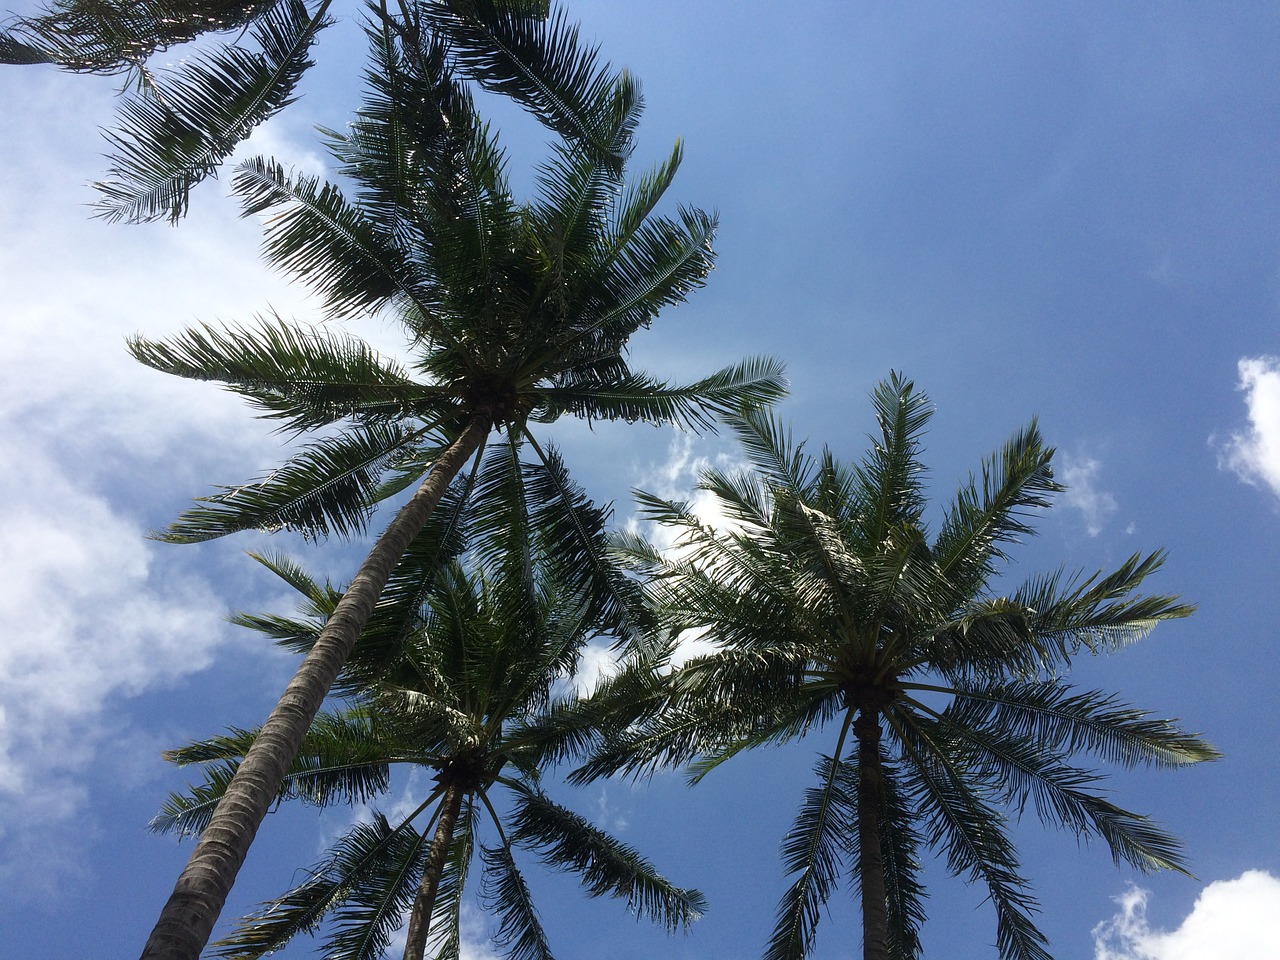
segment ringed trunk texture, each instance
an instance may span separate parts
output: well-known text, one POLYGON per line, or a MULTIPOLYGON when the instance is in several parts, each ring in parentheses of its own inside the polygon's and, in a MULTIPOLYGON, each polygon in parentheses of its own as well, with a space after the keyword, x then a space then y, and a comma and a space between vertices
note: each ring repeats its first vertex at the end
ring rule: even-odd
POLYGON ((883 857, 881 843, 880 823, 883 795, 883 774, 880 755, 881 730, 878 714, 863 710, 852 727, 858 742, 858 782, 856 799, 859 843, 859 872, 861 895, 864 960, 888 960, 888 922, 883 857))
POLYGON ((309 651, 244 758, 193 851, 144 948, 141 960, 197 960, 209 937, 257 831, 299 749, 306 732, 364 628, 391 573, 434 510, 445 490, 487 436, 491 424, 484 418, 474 419, 442 454, 413 495, 375 543, 314 645, 309 651))
POLYGON ((412 909, 408 928, 403 960, 423 960, 439 885, 452 841, 464 794, 462 787, 456 783, 450 783, 441 800, 440 815, 424 867, 422 876, 412 909))

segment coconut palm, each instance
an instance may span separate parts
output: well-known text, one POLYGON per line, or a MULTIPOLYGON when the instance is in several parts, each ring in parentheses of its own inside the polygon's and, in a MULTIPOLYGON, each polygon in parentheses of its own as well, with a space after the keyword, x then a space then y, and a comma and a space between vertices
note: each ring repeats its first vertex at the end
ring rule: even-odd
MULTIPOLYGON (((743 401, 768 401, 784 389, 780 369, 769 360, 749 361, 683 387, 632 370, 624 357, 630 335, 702 283, 713 262, 714 217, 690 208, 671 216, 654 212, 680 164, 679 145, 661 167, 627 185, 616 160, 628 154, 640 110, 637 86, 627 77, 581 76, 581 84, 608 88, 591 123, 612 147, 606 153, 580 141, 558 142, 540 172, 537 197, 523 204, 512 199, 495 135, 478 119, 468 91, 450 76, 448 54, 435 34, 392 29, 384 23, 370 29, 373 66, 363 110, 345 133, 329 133, 329 148, 357 193, 348 201, 334 185, 286 172, 274 161, 255 159, 240 166, 233 182, 250 214, 268 213, 265 250, 271 262, 312 285, 332 318, 381 315, 402 326, 410 341, 408 360, 396 363, 344 331, 300 326, 272 316, 242 328, 198 327, 164 341, 133 340, 131 350, 143 363, 175 375, 224 383, 290 431, 320 434, 265 479, 220 490, 176 520, 161 537, 176 542, 198 541, 246 529, 294 529, 315 536, 360 533, 377 501, 418 485, 375 544, 250 750, 179 880, 144 956, 195 958, 206 940, 257 829, 317 710, 367 620, 388 576, 446 489, 496 431, 527 446, 543 468, 530 510, 566 494, 563 466, 535 437, 531 426, 571 415, 705 427, 743 401)), ((577 546, 570 556, 598 568, 590 550, 577 546)), ((572 518, 561 519, 566 542, 579 535, 572 518)))
MULTIPOLYGON (((144 221, 184 217, 193 185, 216 173, 223 162, 257 127, 298 98, 297 86, 311 65, 315 43, 342 7, 328 0, 51 0, 38 15, 12 18, 0 31, 0 64, 53 64, 68 71, 123 76, 124 93, 115 130, 108 132, 110 170, 99 188, 98 215, 110 220, 144 221), (173 47, 201 40, 181 57, 171 56, 173 47)), ((583 84, 583 77, 603 78, 595 50, 580 44, 575 26, 540 0, 403 0, 389 16, 385 0, 378 7, 383 22, 398 32, 432 31, 448 46, 452 65, 486 88, 508 95, 566 138, 607 153, 606 129, 593 125, 608 85, 583 84)), ((342 20, 366 9, 361 3, 342 20)))
POLYGON ((1145 870, 1183 867, 1177 841, 1149 819, 1114 805, 1099 792, 1100 773, 1076 759, 1082 753, 1123 765, 1181 766, 1218 756, 1203 740, 1099 691, 1078 691, 1061 679, 1076 655, 1110 653, 1141 637, 1159 621, 1187 616, 1192 609, 1171 597, 1138 595, 1140 584, 1161 565, 1162 554, 1134 555, 1111 574, 1039 577, 1009 592, 996 578, 1010 544, 1031 533, 1030 514, 1046 507, 1056 490, 1047 449, 1034 423, 1014 435, 958 492, 934 536, 926 528, 919 439, 932 411, 925 396, 895 374, 872 393, 880 430, 861 463, 850 467, 827 451, 812 457, 764 412, 747 412, 733 421, 756 473, 704 472, 699 483, 726 520, 719 528, 702 522, 689 505, 640 494, 647 516, 675 530, 675 546, 664 554, 635 536, 624 541, 625 553, 651 578, 650 592, 672 630, 696 628, 717 645, 714 652, 691 661, 671 677, 664 709, 609 740, 577 779, 691 761, 695 781, 742 749, 818 736, 826 746, 781 853, 794 881, 783 897, 766 959, 801 958, 811 949, 821 910, 848 869, 860 891, 865 959, 917 958, 923 911, 919 859, 925 846, 941 854, 952 873, 985 885, 995 910, 1000 957, 1044 960, 1046 942, 1032 921, 1036 903, 1022 874, 1001 807, 1020 813, 1028 803, 1044 822, 1105 841, 1115 858, 1145 870))
MULTIPOLYGON (((516 514, 483 503, 490 535, 495 521, 527 549, 506 551, 492 568, 456 550, 466 536, 434 529, 418 539, 400 566, 343 677, 346 703, 317 717, 276 797, 319 805, 370 803, 389 792, 393 770, 417 771, 406 787, 419 795, 395 804, 410 811, 391 818, 377 811, 347 829, 301 883, 242 920, 214 949, 217 956, 247 958, 270 954, 302 931, 315 931, 327 919, 324 957, 345 960, 382 957, 393 932, 409 917, 404 960, 421 960, 430 942, 437 957, 458 956, 459 914, 470 869, 479 853, 483 896, 500 921, 496 940, 514 960, 552 957, 516 856, 523 849, 553 868, 578 873, 588 894, 621 897, 634 912, 675 928, 696 920, 704 904, 698 892, 675 887, 633 850, 550 798, 540 785, 544 755, 562 750, 553 717, 586 643, 597 635, 588 598, 557 557, 555 541, 516 514), (487 820, 491 839, 480 840, 487 820)), ((160 832, 200 833, 257 732, 235 730, 169 753, 176 763, 205 765, 206 782, 171 798, 152 826, 160 832)), ((267 566, 304 594, 302 619, 263 616, 238 618, 295 650, 313 644, 342 594, 281 558, 261 558, 267 566)), ((502 456, 485 470, 506 473, 502 456)))

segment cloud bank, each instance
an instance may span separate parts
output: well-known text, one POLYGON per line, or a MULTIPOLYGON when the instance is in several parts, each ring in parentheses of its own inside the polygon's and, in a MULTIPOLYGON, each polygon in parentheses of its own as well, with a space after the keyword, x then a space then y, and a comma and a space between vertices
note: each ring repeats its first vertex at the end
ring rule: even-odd
POLYGON ((1236 879, 1211 883, 1200 894, 1191 912, 1174 931, 1152 929, 1146 915, 1148 892, 1134 887, 1117 899, 1120 909, 1114 917, 1094 929, 1095 960, 1262 960, 1280 958, 1280 879, 1264 871, 1249 870, 1236 879))
POLYGON ((1238 389, 1244 392, 1249 422, 1247 431, 1234 433, 1219 449, 1219 466, 1233 471, 1243 480, 1254 485, 1265 485, 1280 497, 1280 358, 1264 356, 1253 358, 1241 358, 1238 363, 1238 389))

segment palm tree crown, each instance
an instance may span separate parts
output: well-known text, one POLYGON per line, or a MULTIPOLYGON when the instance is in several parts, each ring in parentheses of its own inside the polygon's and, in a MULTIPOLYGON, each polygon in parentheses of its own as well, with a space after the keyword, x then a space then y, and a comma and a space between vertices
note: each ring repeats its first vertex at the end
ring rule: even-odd
POLYGON ((177 886, 145 956, 195 958, 207 937, 253 836, 315 715, 369 617, 392 570, 453 480, 499 429, 512 450, 528 446, 539 468, 527 478, 530 507, 563 532, 568 552, 620 616, 625 605, 610 601, 611 581, 570 510, 564 470, 529 428, 564 416, 709 426, 714 415, 779 396, 784 386, 779 366, 768 360, 749 361, 687 386, 674 386, 631 369, 624 356, 630 335, 703 283, 713 261, 714 217, 690 208, 671 216, 654 212, 680 164, 678 144, 666 164, 628 184, 622 174, 640 111, 638 88, 630 77, 593 64, 574 76, 583 101, 594 107, 584 127, 592 136, 558 142, 540 172, 537 199, 519 204, 510 193, 496 136, 476 114, 469 91, 451 74, 451 51, 419 22, 383 18, 369 29, 373 52, 364 107, 346 133, 328 133, 331 151, 356 192, 350 201, 334 185, 286 172, 272 160, 243 163, 233 181, 250 214, 267 214, 266 254, 273 263, 313 286, 332 319, 379 314, 401 325, 412 343, 406 363, 389 361, 354 336, 265 317, 251 328, 196 328, 162 342, 135 339, 130 348, 140 361, 171 374, 224 383, 290 431, 321 433, 267 479, 220 490, 173 523, 162 538, 187 543, 246 529, 292 529, 318 536, 361 532, 377 502, 422 481, 376 543, 243 762, 177 886))
MULTIPOLYGON (((497 939, 514 960, 549 960, 551 953, 515 855, 522 847, 550 866, 580 874, 588 894, 620 897, 635 912, 673 927, 696 920, 704 904, 699 893, 674 886, 631 849, 548 797, 539 783, 546 753, 560 750, 553 719, 586 642, 596 635, 588 600, 554 556, 554 542, 514 517, 514 533, 528 549, 506 551, 492 571, 473 553, 454 557, 466 531, 450 520, 435 521, 403 560, 343 677, 344 707, 318 716, 277 796, 321 805, 369 802, 389 791, 393 768, 426 771, 431 780, 413 810, 392 820, 378 812, 342 835, 305 881, 265 906, 216 945, 216 956, 262 957, 328 918, 324 956, 349 960, 382 957, 392 934, 409 916, 405 958, 420 958, 430 942, 436 956, 457 957, 464 887, 477 849, 483 866, 483 895, 499 919, 497 939), (485 820, 491 822, 492 841, 478 842, 485 820)), ((202 831, 256 732, 234 731, 169 753, 176 763, 205 765, 206 783, 171 798, 152 828, 182 833, 202 831)), ((297 650, 313 645, 341 593, 312 579, 295 564, 280 558, 259 558, 304 595, 302 619, 242 615, 238 620, 297 650)), ((444 513, 459 515, 457 499, 444 513)))
POLYGON ((995 579, 1009 544, 1032 532, 1028 519, 1059 489, 1035 423, 1019 432, 960 489, 934 537, 925 530, 920 437, 932 411, 924 395, 895 374, 872 394, 880 429, 862 463, 849 467, 827 452, 812 458, 763 412, 744 412, 733 423, 757 472, 738 476, 710 470, 699 481, 727 520, 724 529, 706 525, 687 505, 639 495, 650 518, 676 528, 676 547, 664 554, 636 536, 622 541, 631 563, 651 577, 649 592, 673 632, 696 627, 717 645, 715 652, 691 661, 667 680, 663 709, 608 740, 576 778, 692 761, 695 780, 742 749, 826 733, 831 736, 782 853, 794 881, 782 900, 767 959, 802 958, 811 948, 820 912, 848 867, 860 886, 867 960, 916 958, 923 917, 920 848, 939 851, 953 873, 985 885, 997 915, 997 941, 1001 957, 1046 960, 1045 941, 1031 920, 1035 906, 999 808, 1031 806, 1042 820, 1106 842, 1115 857, 1143 869, 1182 868, 1177 841, 1146 818, 1119 808, 1097 792, 1100 775, 1074 759, 1082 753, 1120 764, 1184 765, 1217 756, 1203 740, 1097 691, 1078 692, 1060 678, 1078 652, 1107 653, 1139 638, 1160 621, 1192 612, 1174 598, 1134 593, 1163 555, 1133 556, 1113 573, 1082 578, 1051 574, 1004 594, 995 579))
POLYGON ((528 425, 554 421, 566 413, 590 419, 628 419, 702 427, 743 400, 771 400, 784 388, 776 363, 753 360, 691 385, 674 387, 630 368, 623 355, 630 335, 702 284, 713 263, 714 216, 686 207, 674 218, 653 213, 679 167, 679 144, 662 167, 626 186, 616 159, 627 155, 641 107, 636 85, 625 73, 614 78, 594 120, 598 132, 608 126, 613 152, 607 156, 588 146, 559 144, 539 174, 540 196, 520 204, 511 196, 497 139, 477 117, 468 91, 450 76, 442 44, 417 34, 425 48, 377 27, 370 31, 375 63, 364 108, 346 133, 328 133, 331 151, 356 188, 356 200, 346 200, 334 185, 284 171, 274 160, 256 159, 241 165, 233 181, 248 214, 268 213, 265 251, 270 261, 315 288, 332 319, 387 314, 412 341, 407 363, 386 359, 353 335, 264 316, 253 327, 192 329, 165 342, 134 338, 130 348, 140 361, 174 375, 221 382, 294 433, 338 427, 263 481, 227 488, 184 515, 163 534, 167 541, 194 542, 249 528, 289 528, 315 535, 360 533, 372 503, 408 485, 433 462, 440 449, 478 423, 529 438, 528 425))

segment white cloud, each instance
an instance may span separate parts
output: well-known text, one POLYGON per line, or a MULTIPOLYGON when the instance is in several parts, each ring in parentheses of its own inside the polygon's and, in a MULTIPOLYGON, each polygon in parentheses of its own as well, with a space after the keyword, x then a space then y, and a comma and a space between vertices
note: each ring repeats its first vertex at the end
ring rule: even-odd
POLYGON ((615 675, 619 667, 619 660, 609 641, 597 640, 587 644, 582 651, 577 670, 567 684, 577 696, 586 696, 596 689, 600 682, 615 675))
MULTIPOLYGON (((701 474, 712 467, 728 474, 750 470, 747 462, 722 450, 709 454, 695 452, 698 448, 711 446, 715 441, 686 434, 676 434, 669 444, 667 459, 650 470, 637 484, 640 489, 668 500, 687 503, 693 514, 703 523, 718 529, 728 529, 732 526, 721 510, 718 502, 709 492, 695 489, 701 474)), ((642 520, 637 514, 627 521, 628 528, 641 531, 661 552, 678 554, 680 548, 677 529, 642 520)))
POLYGON ((1093 458, 1063 456, 1063 466, 1058 475, 1059 481, 1067 488, 1063 498, 1066 505, 1081 512, 1089 536, 1096 537, 1119 508, 1115 497, 1098 486, 1097 481, 1101 463, 1093 458))
POLYGON ((472 905, 463 903, 460 918, 460 960, 498 960, 499 956, 490 937, 489 922, 485 915, 472 905))
POLYGON ((592 822, 597 826, 615 833, 625 832, 629 826, 629 821, 624 810, 620 811, 610 802, 607 787, 602 784, 594 804, 595 810, 592 822))
POLYGON ((107 709, 117 698, 134 695, 204 668, 228 632, 222 620, 223 607, 201 581, 182 575, 158 575, 153 547, 143 540, 144 530, 35 449, 0 441, 0 461, 8 465, 0 478, 0 498, 6 514, 0 528, 0 620, 9 626, 0 635, 0 823, 16 825, 0 831, 0 875, 15 867, 32 834, 61 823, 78 812, 86 799, 81 777, 106 741, 121 737, 120 720, 107 709))
POLYGON ((162 335, 199 319, 247 319, 274 297, 284 312, 302 305, 301 297, 261 266, 256 224, 241 221, 215 183, 198 192, 190 222, 181 228, 113 226, 90 220, 91 191, 72 187, 103 174, 94 124, 109 113, 107 99, 69 77, 40 80, 22 70, 13 95, 31 107, 28 117, 58 115, 59 123, 17 127, 0 144, 0 166, 11 174, 0 183, 0 234, 22 241, 0 245, 0 276, 5 277, 6 310, 0 316, 0 581, 0 613, 6 625, 0 645, 0 879, 47 880, 63 865, 82 864, 93 811, 70 833, 65 821, 85 813, 94 778, 138 779, 140 750, 154 763, 156 734, 137 725, 124 701, 205 668, 232 632, 221 620, 231 602, 216 596, 207 579, 186 567, 211 555, 175 557, 143 536, 210 483, 243 480, 279 459, 279 442, 262 427, 255 428, 243 403, 210 385, 189 383, 142 368, 123 349, 128 334, 162 335))
POLYGON ((1241 358, 1238 362, 1238 389, 1244 392, 1250 425, 1247 431, 1234 433, 1219 449, 1219 467, 1232 469, 1240 478, 1251 484, 1265 484, 1280 497, 1280 357, 1241 358))
POLYGON ((1280 956, 1280 879, 1266 872, 1251 869, 1236 879, 1211 883, 1201 892, 1191 912, 1174 931, 1152 929, 1146 915, 1148 892, 1133 887, 1117 899, 1120 909, 1114 917, 1094 928, 1095 960, 1272 960, 1280 956))

